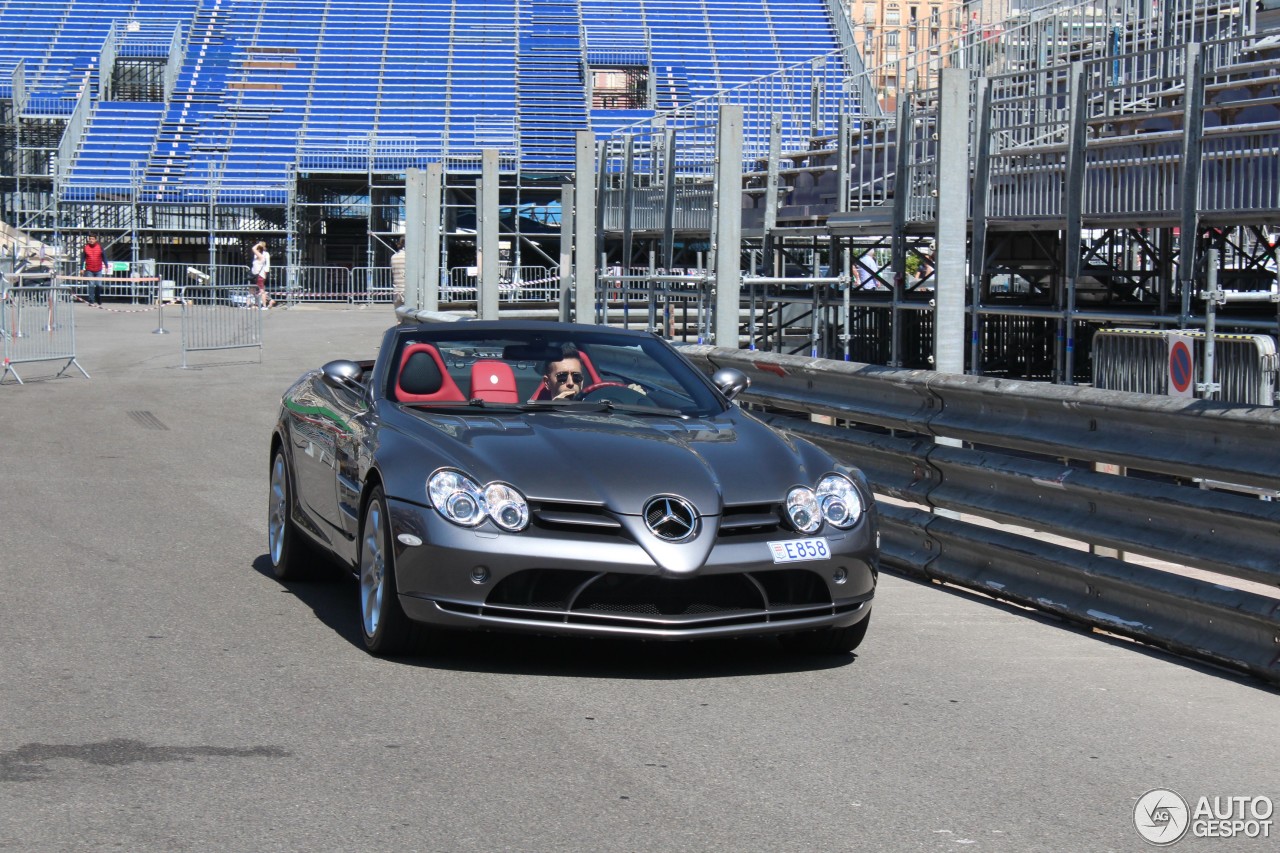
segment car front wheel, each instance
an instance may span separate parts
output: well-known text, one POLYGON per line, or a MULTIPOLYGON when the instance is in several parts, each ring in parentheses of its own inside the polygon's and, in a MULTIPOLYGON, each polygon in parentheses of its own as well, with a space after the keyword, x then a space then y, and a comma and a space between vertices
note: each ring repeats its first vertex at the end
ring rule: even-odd
POLYGON ((381 656, 393 656, 408 652, 421 641, 424 630, 405 615, 398 599, 390 525, 385 497, 381 487, 375 487, 366 503, 361 530, 359 585, 359 600, 364 641, 369 652, 381 656))

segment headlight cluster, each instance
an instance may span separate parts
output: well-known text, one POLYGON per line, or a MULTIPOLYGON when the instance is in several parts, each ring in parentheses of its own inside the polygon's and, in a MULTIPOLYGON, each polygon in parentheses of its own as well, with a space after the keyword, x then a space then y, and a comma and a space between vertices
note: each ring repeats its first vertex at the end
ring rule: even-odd
POLYGON ((494 482, 481 487, 475 481, 458 471, 443 469, 430 476, 428 483, 428 494, 431 504, 449 520, 464 527, 476 527, 488 517, 501 529, 511 532, 520 531, 527 526, 529 518, 527 502, 518 490, 506 483, 494 482))
POLYGON ((821 527, 824 521, 838 528, 847 529, 856 524, 864 512, 862 498, 850 479, 842 475, 832 473, 821 478, 815 489, 796 487, 789 491, 786 502, 787 513, 796 529, 804 533, 814 533, 821 527))

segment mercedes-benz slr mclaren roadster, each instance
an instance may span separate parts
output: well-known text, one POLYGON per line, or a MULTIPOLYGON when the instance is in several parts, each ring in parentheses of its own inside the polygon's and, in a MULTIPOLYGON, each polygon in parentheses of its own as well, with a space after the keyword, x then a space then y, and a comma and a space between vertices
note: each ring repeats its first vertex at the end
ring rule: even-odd
POLYGON ((397 326, 386 333, 375 361, 336 360, 305 374, 285 393, 270 444, 269 550, 275 574, 283 580, 307 577, 329 554, 356 576, 364 638, 371 653, 389 655, 424 650, 423 641, 447 636, 436 629, 479 629, 661 640, 776 635, 789 647, 811 652, 850 652, 865 636, 877 579, 878 539, 875 505, 864 476, 811 444, 778 432, 732 402, 749 383, 743 372, 725 368, 709 379, 670 345, 652 334, 596 326, 502 321, 397 326))

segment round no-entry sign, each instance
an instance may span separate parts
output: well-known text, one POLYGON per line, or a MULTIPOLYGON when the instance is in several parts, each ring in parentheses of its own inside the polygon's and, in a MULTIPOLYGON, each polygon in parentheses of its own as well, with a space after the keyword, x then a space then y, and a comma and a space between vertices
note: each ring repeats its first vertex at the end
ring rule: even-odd
POLYGON ((1194 379, 1194 366, 1191 349, 1190 340, 1182 337, 1176 337, 1171 340, 1169 348, 1168 369, 1169 388, 1171 394, 1179 396, 1191 396, 1194 379))

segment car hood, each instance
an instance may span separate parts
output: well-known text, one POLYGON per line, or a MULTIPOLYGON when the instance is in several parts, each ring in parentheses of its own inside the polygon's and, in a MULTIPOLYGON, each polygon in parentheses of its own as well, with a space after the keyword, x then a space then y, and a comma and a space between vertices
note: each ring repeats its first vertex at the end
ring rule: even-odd
POLYGON ((439 414, 424 410, 410 413, 430 429, 414 431, 444 457, 481 482, 500 480, 513 485, 532 500, 601 504, 616 514, 639 515, 648 499, 663 494, 686 498, 701 516, 719 516, 725 501, 735 504, 782 502, 788 489, 799 484, 812 485, 832 464, 826 455, 807 443, 793 441, 735 408, 711 418, 635 416, 624 413, 527 412, 486 415, 439 414))

